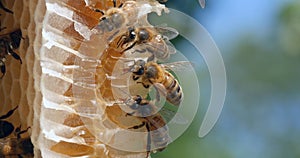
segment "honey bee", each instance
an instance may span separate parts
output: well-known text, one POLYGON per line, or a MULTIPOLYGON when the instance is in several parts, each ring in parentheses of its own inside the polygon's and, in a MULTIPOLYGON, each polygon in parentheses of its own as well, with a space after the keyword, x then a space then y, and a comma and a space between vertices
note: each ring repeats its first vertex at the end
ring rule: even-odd
MULTIPOLYGON (((170 54, 169 52, 174 52, 166 45, 165 38, 159 33, 155 27, 144 27, 135 24, 139 21, 138 17, 138 13, 140 10, 139 6, 145 6, 142 4, 148 4, 148 1, 126 1, 123 3, 116 3, 122 1, 113 1, 113 7, 107 10, 101 11, 103 15, 100 19, 99 24, 94 28, 101 34, 102 34, 101 38, 108 38, 105 40, 109 41, 99 60, 101 64, 96 69, 96 75, 95 79, 99 86, 97 88, 100 93, 102 98, 106 100, 113 100, 113 97, 111 87, 111 77, 116 64, 125 53, 130 51, 135 52, 141 52, 139 53, 149 52, 153 54, 159 58, 166 58, 164 53, 160 52, 168 52, 165 54, 170 54)), ((155 6, 160 3, 156 1, 151 1, 151 5, 155 6)), ((168 32, 164 32, 170 35, 172 34, 168 32)), ((158 10, 160 10, 164 7, 162 7, 158 10)), ((154 57, 148 60, 154 59, 154 57)))
POLYGON ((101 64, 98 68, 97 70, 96 81, 100 81, 97 83, 99 83, 103 82, 99 88, 103 98, 110 100, 113 99, 110 97, 113 97, 111 87, 111 80, 107 76, 111 76, 116 64, 121 56, 124 55, 124 52, 129 49, 133 47, 135 43, 140 43, 145 42, 144 39, 145 39, 143 34, 136 34, 134 29, 130 27, 129 27, 127 31, 121 35, 117 37, 111 42, 110 41, 109 46, 108 48, 104 50, 103 54, 100 58, 101 64), (100 74, 106 74, 106 76, 101 76, 100 74), (105 80, 102 79, 105 78, 105 80))
MULTIPOLYGON (((10 10, 3 5, 2 0, 0 0, 0 9, 4 10, 5 12, 13 14, 13 11, 10 10)), ((0 13, 0 15, 1 15, 1 14, 0 13)))
POLYGON ((8 136, 14 131, 14 127, 12 123, 9 122, 4 120, 5 119, 11 116, 18 107, 18 106, 13 109, 9 111, 5 114, 1 116, 0 117, 0 126, 1 126, 0 130, 1 128, 0 133, 0 138, 4 138, 8 136))
MULTIPOLYGON (((117 58, 123 55, 125 51, 130 51, 133 47, 137 46, 141 48, 133 49, 132 53, 136 53, 135 52, 143 53, 146 51, 150 52, 153 55, 147 59, 153 61, 155 57, 161 59, 165 59, 167 58, 176 51, 174 47, 173 46, 168 47, 168 46, 162 38, 163 35, 156 31, 156 28, 148 27, 138 27, 140 28, 129 27, 126 32, 122 34, 117 37, 111 42, 110 41, 109 46, 104 53, 102 57, 101 63, 103 63, 105 69, 111 76, 112 68, 114 68, 114 64, 120 58, 117 58), (110 64, 105 64, 108 63, 110 64)), ((176 34, 173 29, 168 29, 163 33, 170 35, 171 33, 173 38, 175 33, 176 34)))
POLYGON ((15 128, 13 124, 7 121, 4 120, 2 120, 10 117, 18 107, 17 105, 16 107, 9 111, 5 114, 1 116, 0 117, 0 156, 17 155, 29 154, 32 153, 33 155, 33 146, 31 142, 30 138, 21 138, 21 135, 28 131, 30 127, 24 130, 21 130, 21 126, 19 126, 15 128), (7 138, 10 134, 14 133, 16 137, 17 138, 7 138))
POLYGON ((154 62, 147 62, 147 63, 143 60, 137 60, 133 66, 132 66, 130 71, 133 73, 133 80, 136 81, 140 79, 142 80, 136 83, 141 83, 145 88, 149 88, 152 85, 158 90, 164 93, 166 97, 167 101, 174 105, 179 106, 183 99, 183 94, 182 89, 180 85, 173 75, 169 72, 162 66, 154 62))
MULTIPOLYGON (((93 9, 97 12, 100 12, 102 15, 99 21, 99 24, 95 27, 100 33, 101 34, 109 32, 112 32, 113 35, 118 33, 120 29, 121 28, 125 26, 125 27, 132 26, 136 23, 138 23, 139 19, 143 15, 140 15, 139 11, 143 9, 139 8, 145 6, 142 4, 146 3, 149 5, 155 6, 160 3, 165 2, 165 0, 160 0, 148 2, 139 1, 119 0, 113 0, 111 4, 111 1, 105 1, 102 3, 106 3, 110 2, 110 5, 106 4, 104 4, 98 8, 96 4, 96 9, 93 9), (113 7, 110 7, 112 3, 113 7)), ((144 12, 140 14, 145 14, 145 15, 150 12, 144 12)))
POLYGON ((189 122, 180 113, 176 113, 176 110, 163 106, 165 101, 161 101, 158 95, 162 95, 160 91, 156 91, 157 93, 156 98, 150 101, 146 99, 140 95, 135 95, 131 96, 126 90, 120 88, 119 90, 125 94, 123 97, 112 106, 108 106, 105 111, 107 118, 114 123, 119 127, 125 129, 129 129, 134 131, 147 132, 147 138, 145 148, 147 152, 147 158, 151 152, 161 151, 164 150, 171 141, 169 134, 169 130, 167 124, 168 122, 183 125, 189 122))
MULTIPOLYGON (((109 4, 103 5, 106 6, 105 8, 101 7, 101 9, 99 8, 93 9, 97 12, 100 12, 102 15, 99 21, 99 23, 96 27, 96 28, 100 33, 101 34, 114 31, 117 32, 122 26, 126 25, 128 18, 126 17, 126 13, 134 12, 134 8, 131 8, 131 10, 125 9, 126 11, 123 10, 122 6, 127 4, 125 0, 113 0, 112 3, 113 6, 111 8, 109 4), (117 5, 118 2, 118 7, 117 5)), ((130 1, 128 1, 129 5, 134 2, 130 1)), ((108 2, 110 1, 104 1, 104 3, 108 2)))
POLYGON ((134 47, 134 45, 141 43, 147 42, 148 38, 148 34, 146 34, 142 31, 136 33, 134 28, 130 27, 129 27, 127 31, 123 34, 115 38, 113 41, 109 43, 109 47, 105 50, 100 60, 105 71, 109 75, 111 75, 112 70, 113 72, 114 64, 119 60, 118 57, 121 57, 124 53, 126 51, 134 47))
POLYGON ((2 37, 0 37, 0 67, 2 75, 0 78, 1 78, 5 75, 6 71, 5 63, 7 54, 8 55, 10 55, 17 60, 19 60, 22 65, 22 61, 19 55, 14 52, 14 50, 19 48, 21 39, 22 37, 22 33, 20 29, 17 30, 12 32, 11 33, 2 35, 2 37))
MULTIPOLYGON (((158 38, 163 36, 157 32, 155 32, 156 28, 154 27, 138 27, 140 28, 133 27, 129 27, 124 33, 114 38, 112 42, 110 42, 108 47, 104 50, 103 54, 100 58, 101 64, 98 68, 98 74, 107 74, 107 76, 96 75, 96 81, 103 82, 101 85, 100 90, 103 98, 111 98, 112 94, 110 84, 111 86, 111 81, 108 76, 111 76, 116 64, 125 53, 131 51, 134 53, 140 50, 140 53, 143 53, 150 52, 150 56, 147 60, 154 60, 155 57, 162 59, 162 58, 166 58, 172 53, 177 50, 173 49, 169 49, 172 47, 168 47, 164 39, 158 38), (175 50, 173 51, 166 52, 169 50, 175 50), (135 47, 140 47, 136 49, 135 47), (143 52, 141 50, 146 50, 143 52), (165 52, 165 54, 162 53, 165 52), (105 80, 102 79, 105 78, 105 80)), ((163 33, 174 36, 173 30, 167 29, 171 32, 166 31, 163 33)))
POLYGON ((20 155, 25 155, 29 157, 33 157, 33 148, 34 148, 32 143, 30 137, 26 137, 28 138, 14 138, 0 139, 0 157, 10 156, 14 156, 23 157, 20 155))
POLYGON ((167 125, 166 127, 166 122, 162 116, 158 113, 156 113, 156 107, 154 103, 142 98, 141 96, 137 95, 126 101, 125 100, 125 105, 130 106, 128 107, 134 111, 132 113, 128 113, 128 115, 138 115, 138 117, 142 122, 142 124, 131 127, 128 129, 138 129, 144 127, 146 127, 148 133, 147 140, 147 144, 146 148, 147 152, 147 158, 151 151, 161 151, 165 149, 168 144, 170 140, 168 129, 167 125), (154 146, 155 150, 152 150, 152 145, 154 146))
POLYGON ((15 128, 12 123, 9 122, 2 119, 5 119, 11 116, 18 107, 17 105, 16 107, 9 111, 5 114, 1 116, 0 117, 0 128, 1 126, 0 134, 0 138, 4 138, 7 137, 15 131, 16 136, 18 137, 16 138, 20 138, 20 135, 26 132, 27 132, 28 128, 25 130, 21 131, 21 127, 20 126, 15 129, 15 128))
POLYGON ((130 43, 129 41, 130 45, 125 51, 130 50, 132 53, 150 53, 150 57, 148 57, 147 61, 154 61, 157 59, 161 61, 165 61, 169 59, 170 55, 176 53, 176 50, 169 40, 170 40, 174 38, 178 35, 178 33, 175 29, 168 27, 164 27, 156 26, 154 27, 137 27, 132 29, 131 32, 132 35, 137 35, 130 43), (138 45, 135 49, 129 50, 135 46, 138 45))
POLYGON ((112 31, 118 29, 125 23, 126 19, 122 13, 121 9, 117 8, 112 8, 110 9, 104 13, 103 11, 100 11, 103 15, 100 19, 99 23, 96 27, 97 30, 101 33, 111 32, 112 31))

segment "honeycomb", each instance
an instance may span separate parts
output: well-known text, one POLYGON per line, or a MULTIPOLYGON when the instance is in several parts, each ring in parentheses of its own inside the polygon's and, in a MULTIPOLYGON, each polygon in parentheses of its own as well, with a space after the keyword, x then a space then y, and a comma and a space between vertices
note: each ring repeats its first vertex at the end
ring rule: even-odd
MULTIPOLYGON (((8 33, 19 28, 22 30, 23 36, 20 47, 17 52, 23 60, 23 64, 9 56, 6 62, 7 73, 0 81, 0 113, 3 114, 17 105, 19 105, 17 112, 7 120, 16 126, 21 124, 23 128, 31 127, 28 133, 21 136, 30 137, 34 147, 34 157, 78 157, 82 156, 95 157, 146 157, 147 153, 143 151, 137 152, 126 151, 126 146, 146 146, 146 135, 132 136, 122 130, 115 122, 123 121, 125 125, 141 123, 137 119, 124 117, 124 112, 110 103, 113 91, 111 87, 112 83, 107 78, 107 74, 98 59, 105 60, 106 57, 100 56, 106 51, 111 39, 118 35, 118 31, 107 33, 96 32, 92 29, 98 24, 102 13, 96 12, 85 4, 103 10, 108 10, 112 5, 112 1, 92 0, 2 0, 3 4, 15 13, 9 14, 1 11, 1 24, 8 28, 0 32, 3 34, 8 33)), ((150 0, 136 2, 128 1, 128 6, 123 7, 128 19, 125 23, 130 24, 139 19, 138 23, 147 25, 147 13, 152 12, 159 13, 167 8, 157 2, 150 0), (143 13, 137 6, 142 6, 149 3, 153 10, 143 13)), ((144 93, 141 88, 132 86, 131 90, 138 94, 144 93)), ((124 85, 123 78, 113 82, 117 85, 124 85)), ((117 5, 126 1, 125 0, 117 1, 117 5)), ((113 74, 122 72, 117 69, 113 74)), ((128 59, 127 53, 123 56, 128 59)), ((116 65, 124 63, 113 63, 116 65)))

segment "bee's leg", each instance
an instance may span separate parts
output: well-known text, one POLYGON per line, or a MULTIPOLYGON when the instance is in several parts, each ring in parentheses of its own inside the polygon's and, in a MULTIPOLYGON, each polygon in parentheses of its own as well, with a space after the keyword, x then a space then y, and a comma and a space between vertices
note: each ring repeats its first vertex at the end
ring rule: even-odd
POLYGON ((143 85, 145 88, 149 88, 150 86, 151 85, 147 85, 143 84, 143 85))
POLYGON ((154 61, 155 55, 153 53, 147 60, 147 62, 154 61))
POLYGON ((131 116, 136 112, 132 112, 130 113, 126 113, 125 117, 126 116, 131 116))
MULTIPOLYGON (((116 0, 113 0, 114 6, 115 7, 117 7, 117 5, 116 0)), ((123 3, 121 3, 118 7, 119 8, 121 8, 123 5, 123 3)))
POLYGON ((128 128, 129 129, 138 129, 146 125, 147 125, 144 121, 142 124, 138 125, 128 128))
POLYGON ((129 50, 135 46, 136 44, 136 42, 134 42, 134 43, 124 50, 125 51, 129 50))
POLYGON ((4 10, 6 12, 13 14, 13 12, 7 8, 2 4, 2 0, 0 0, 0 8, 4 10))
POLYGON ((2 79, 6 72, 6 68, 5 64, 1 59, 0 61, 0 67, 2 75, 0 78, 1 79, 2 79))
POLYGON ((21 139, 21 134, 22 134, 28 131, 30 127, 26 128, 28 129, 22 130, 21 129, 21 125, 19 126, 15 129, 15 134, 19 140, 20 137, 21 139))
POLYGON ((151 86, 147 84, 145 84, 142 82, 138 82, 136 83, 141 83, 144 87, 145 88, 149 88, 151 86))
POLYGON ((147 158, 148 158, 151 150, 151 134, 150 133, 151 131, 148 122, 146 125, 147 132, 148 130, 147 139, 147 148, 146 146, 147 152, 147 158))
MULTIPOLYGON (((117 44, 117 48, 118 48, 122 46, 120 45, 124 43, 124 39, 125 41, 127 37, 124 35, 123 35, 118 39, 117 44)), ((121 52, 119 53, 124 53, 122 52, 121 52)))
POLYGON ((3 119, 5 119, 11 116, 13 113, 18 107, 17 105, 16 107, 5 114, 1 116, 0 115, 0 120, 3 119))
POLYGON ((22 60, 19 55, 14 52, 10 47, 8 50, 10 55, 14 57, 15 59, 20 61, 20 64, 22 64, 22 60))
POLYGON ((103 11, 99 9, 96 8, 92 9, 96 12, 100 12, 103 16, 105 14, 104 11, 103 11))
POLYGON ((139 79, 139 76, 137 76, 133 75, 133 80, 135 81, 139 79))
POLYGON ((146 49, 144 48, 135 48, 133 52, 132 53, 132 54, 137 53, 141 53, 139 54, 146 53, 147 53, 147 47, 146 49))
POLYGON ((113 0, 113 4, 115 8, 116 6, 116 0, 113 0))
POLYGON ((123 3, 122 3, 117 7, 120 8, 123 6, 123 3))
POLYGON ((24 130, 23 130, 18 133, 17 134, 17 138, 21 138, 21 134, 25 133, 26 132, 31 128, 29 127, 27 128, 24 130))
POLYGON ((132 53, 138 52, 139 53, 146 53, 146 49, 134 49, 136 50, 132 53))

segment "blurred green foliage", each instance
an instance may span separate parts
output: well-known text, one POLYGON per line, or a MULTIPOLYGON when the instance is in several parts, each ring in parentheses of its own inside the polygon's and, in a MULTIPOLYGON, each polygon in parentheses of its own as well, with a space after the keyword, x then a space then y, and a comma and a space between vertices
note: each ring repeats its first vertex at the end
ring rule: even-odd
POLYGON ((300 1, 293 3, 284 7, 281 13, 280 14, 279 19, 281 27, 282 27, 279 32, 280 34, 280 38, 281 44, 285 52, 295 55, 299 55, 300 53, 300 44, 299 46, 300 40, 299 36, 300 34, 300 9, 299 11, 300 5, 300 1))

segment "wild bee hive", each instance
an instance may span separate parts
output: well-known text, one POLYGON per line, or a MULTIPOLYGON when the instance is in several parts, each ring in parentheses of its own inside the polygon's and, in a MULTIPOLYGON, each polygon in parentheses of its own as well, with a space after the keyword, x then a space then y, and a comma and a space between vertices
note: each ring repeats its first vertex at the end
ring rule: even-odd
POLYGON ((2 3, 13 11, 13 14, 1 11, 1 27, 6 27, 0 34, 6 34, 17 29, 21 29, 22 37, 20 45, 16 52, 22 60, 22 64, 10 57, 5 61, 6 69, 5 75, 0 81, 0 87, 1 115, 18 105, 18 113, 7 119, 16 126, 21 124, 23 128, 32 127, 28 132, 21 137, 30 137, 34 147, 34 157, 41 157, 146 157, 151 147, 147 147, 147 128, 133 128, 133 131, 143 133, 141 134, 133 135, 125 130, 132 126, 136 126, 142 123, 138 118, 130 116, 117 106, 123 100, 128 97, 128 93, 120 89, 124 88, 129 90, 131 95, 138 95, 145 96, 147 92, 142 84, 135 84, 130 73, 126 73, 131 66, 126 65, 129 61, 133 61, 137 58, 151 59, 155 63, 157 55, 151 58, 151 50, 147 49, 146 53, 133 53, 133 51, 143 50, 144 44, 156 43, 164 45, 164 40, 161 36, 147 21, 147 15, 153 11, 160 15, 162 11, 167 11, 164 5, 154 0, 129 1, 121 0, 114 1, 110 0, 29 0, 17 1, 3 0, 2 3))

